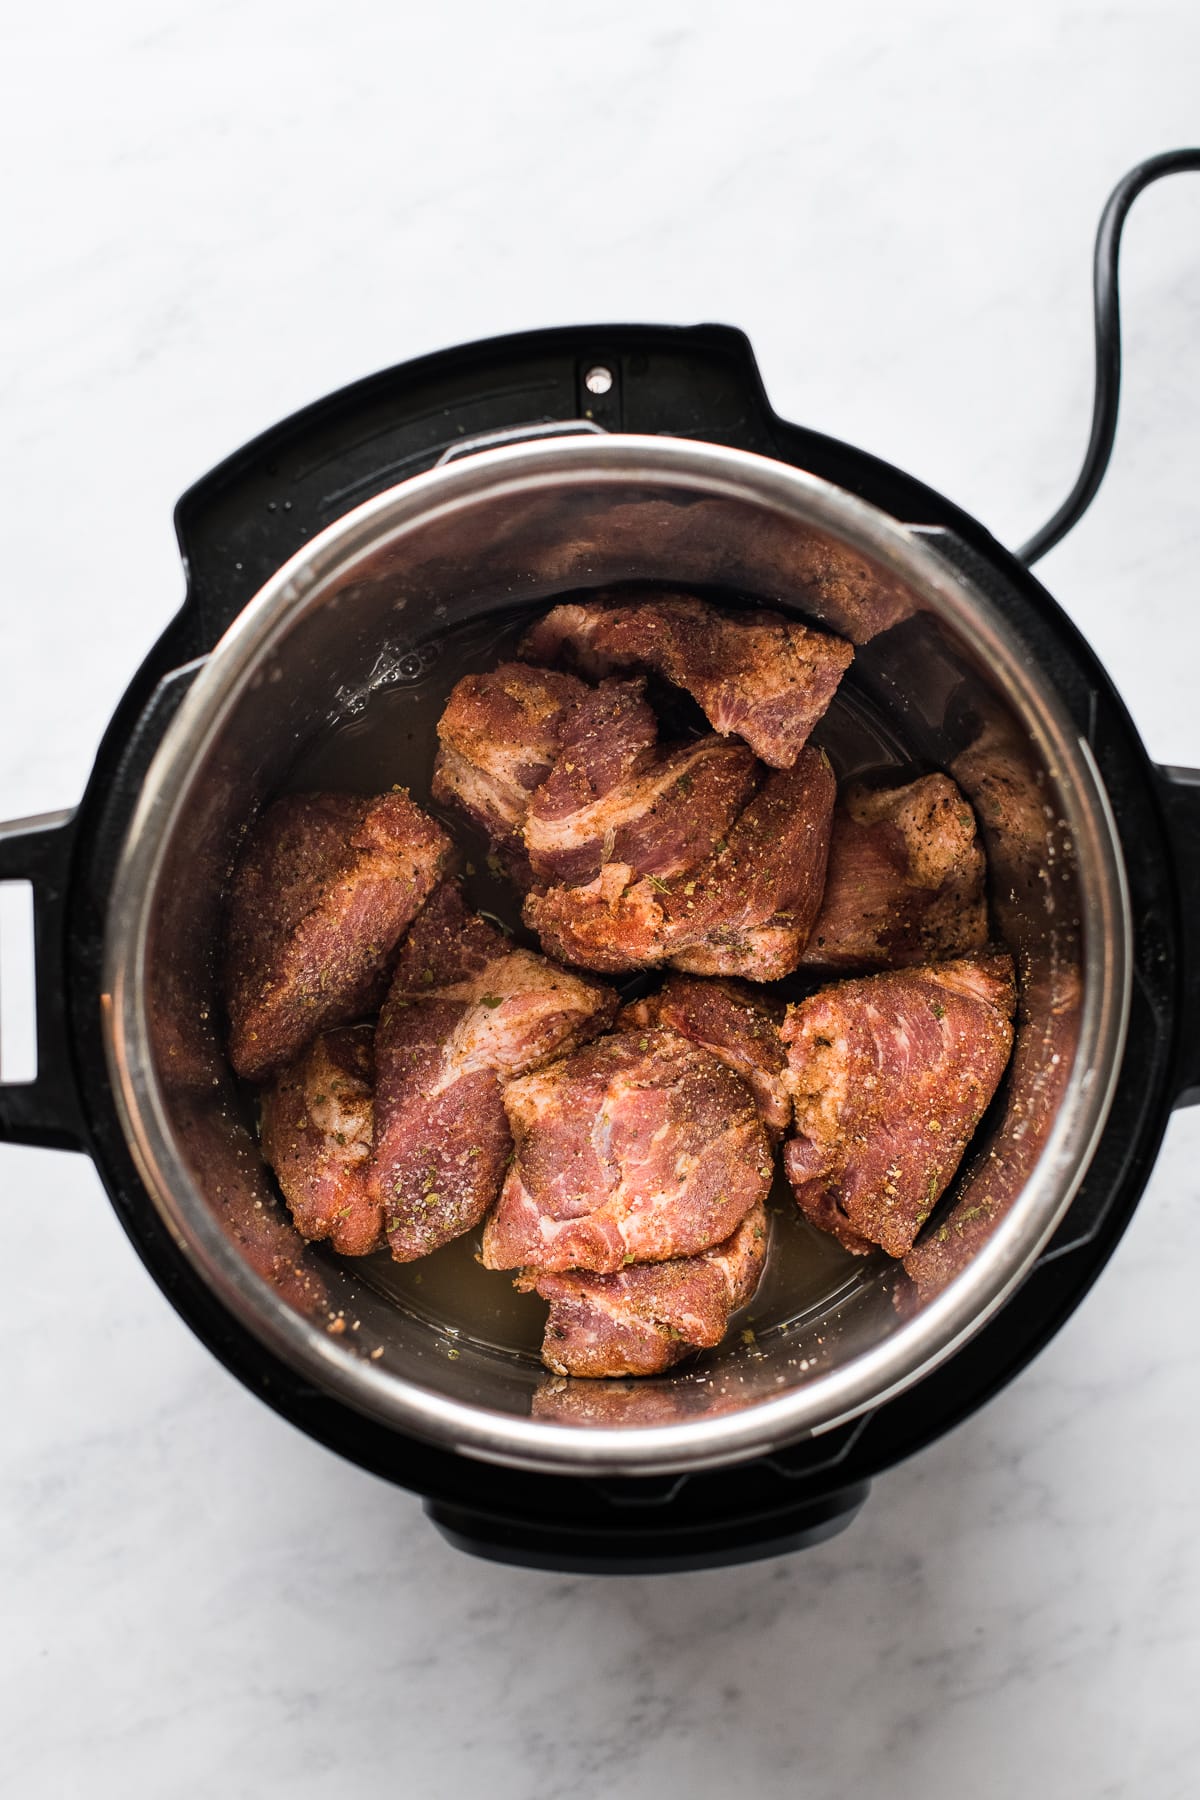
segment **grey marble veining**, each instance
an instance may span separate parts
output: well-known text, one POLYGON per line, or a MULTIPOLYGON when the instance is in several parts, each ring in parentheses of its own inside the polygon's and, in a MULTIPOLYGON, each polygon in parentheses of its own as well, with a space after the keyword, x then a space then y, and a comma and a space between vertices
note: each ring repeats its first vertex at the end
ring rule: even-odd
MULTIPOLYGON (((722 319, 748 329, 778 409, 910 467, 1016 541, 1055 506, 1075 475, 1090 408, 1089 258, 1096 213, 1113 179, 1145 153, 1196 138, 1200 15, 1186 4, 844 5, 632 0, 414 7, 73 1, 5 23, 0 401, 5 581, 0 617, 0 815, 70 803, 128 675, 182 593, 170 515, 177 493, 227 451, 290 409, 375 367, 475 335, 586 318, 722 319)), ((1200 1453, 1192 1424, 1200 1391, 1200 1112, 1175 1120, 1149 1191, 1109 1271, 1047 1353, 981 1415, 883 1481, 849 1535, 794 1559, 668 1580, 569 1580, 478 1565, 441 1545, 412 1499, 335 1460, 264 1410, 195 1344, 142 1270, 84 1161, 37 1152, 0 1151, 4 1283, 0 1322, 0 1791, 34 1797, 267 1800, 384 1793, 556 1800, 710 1797, 1169 1800, 1196 1793, 1200 1758, 1200 1453)), ((1179 179, 1141 200, 1126 235, 1126 403, 1113 470, 1093 513, 1041 572, 1111 665, 1153 753, 1199 763, 1196 578, 1200 449, 1200 180, 1179 179)))

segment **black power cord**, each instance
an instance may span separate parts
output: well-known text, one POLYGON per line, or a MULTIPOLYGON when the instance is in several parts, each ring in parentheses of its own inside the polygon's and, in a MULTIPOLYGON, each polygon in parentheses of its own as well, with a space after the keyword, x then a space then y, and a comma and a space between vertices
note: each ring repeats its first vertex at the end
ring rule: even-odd
POLYGON ((1123 224, 1134 199, 1147 187, 1164 176, 1183 171, 1200 171, 1200 149, 1192 148, 1161 153, 1135 166, 1114 188, 1103 211, 1096 238, 1093 269, 1096 374, 1094 407, 1090 439, 1080 473, 1070 494, 1047 523, 1016 554, 1027 565, 1032 565, 1069 532, 1086 510, 1100 486, 1112 454, 1118 415, 1121 373, 1121 349, 1118 283, 1118 258, 1123 224))

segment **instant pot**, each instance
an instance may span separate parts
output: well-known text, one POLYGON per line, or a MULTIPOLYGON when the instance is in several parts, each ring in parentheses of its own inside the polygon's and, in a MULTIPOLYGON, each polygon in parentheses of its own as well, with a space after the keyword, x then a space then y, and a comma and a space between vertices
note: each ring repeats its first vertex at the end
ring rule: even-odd
POLYGON ((1026 1364, 1077 1306, 1113 1250, 1144 1188, 1171 1108, 1200 1098, 1200 774, 1151 762, 1104 668, 1027 566, 1087 505, 1111 448, 1117 392, 1115 257, 1124 210, 1145 181, 1200 160, 1188 151, 1137 170, 1114 196, 1098 246, 1098 422, 1077 491, 1021 559, 935 491, 859 450, 780 419, 769 407, 747 338, 728 328, 580 327, 491 340, 408 363, 331 396, 262 435, 190 489, 176 510, 187 597, 117 707, 78 810, 0 827, 0 879, 30 882, 36 910, 37 1078, 0 1087, 0 1138, 90 1154, 135 1249, 184 1320, 252 1391, 319 1441, 423 1497, 434 1523, 455 1543, 500 1560, 558 1569, 631 1572, 696 1567, 775 1553, 826 1538, 854 1518, 874 1477, 975 1410, 1026 1364), (856 643, 847 702, 917 765, 949 769, 974 804, 988 848, 993 920, 1021 967, 1022 1001, 1010 1074, 906 1274, 871 1258, 805 1309, 786 1305, 691 1366, 642 1382, 565 1382, 507 1346, 448 1332, 434 1310, 400 1302, 353 1262, 304 1244, 292 1228, 257 1149, 252 1109, 226 1069, 214 969, 228 872, 247 818, 285 781, 316 735, 387 697, 413 720, 398 779, 428 781, 440 649, 468 627, 501 635, 554 597, 632 581, 689 586, 728 600, 795 609, 856 643))

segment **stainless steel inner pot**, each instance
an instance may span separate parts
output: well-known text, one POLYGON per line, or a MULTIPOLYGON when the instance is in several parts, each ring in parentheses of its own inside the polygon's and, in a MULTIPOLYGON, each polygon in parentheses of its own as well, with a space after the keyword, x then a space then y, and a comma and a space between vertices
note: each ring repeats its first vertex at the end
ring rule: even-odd
MULTIPOLYGON (((1121 1055, 1128 1003, 1130 918, 1119 845, 1091 755, 1050 684, 999 612, 928 539, 833 485, 765 457, 679 439, 617 435, 555 438, 482 451, 397 485, 334 523, 268 581, 205 662, 155 756, 122 853, 107 924, 104 1007, 111 1078, 126 1133, 151 1200, 200 1275, 258 1338, 322 1389, 376 1419, 479 1459, 547 1471, 650 1473, 718 1466, 830 1428, 913 1384, 981 1326, 1028 1271, 1070 1203, 1102 1128, 1121 1055), (574 590, 634 579, 719 587, 821 620, 859 645, 848 681, 922 764, 950 769, 976 806, 989 848, 994 923, 1020 962, 1022 1002, 1011 1072, 910 1277, 872 1261, 822 1310, 723 1346, 686 1370, 636 1384, 561 1383, 528 1358, 447 1334, 364 1283, 354 1265, 302 1245, 273 1196, 247 1111, 224 1066, 213 974, 224 886, 244 825, 316 734, 378 687, 404 683, 428 647, 457 625, 574 590)), ((427 730, 408 753, 428 762, 435 749, 427 730)))

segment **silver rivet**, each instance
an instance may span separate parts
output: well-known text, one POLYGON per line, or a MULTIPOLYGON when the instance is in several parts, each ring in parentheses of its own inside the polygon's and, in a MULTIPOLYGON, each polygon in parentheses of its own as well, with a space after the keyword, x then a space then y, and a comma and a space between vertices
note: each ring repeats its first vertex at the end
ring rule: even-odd
POLYGON ((584 383, 588 392, 594 395, 603 395, 608 393, 613 385, 613 376, 610 369, 601 365, 597 365, 588 370, 585 376, 584 383))

